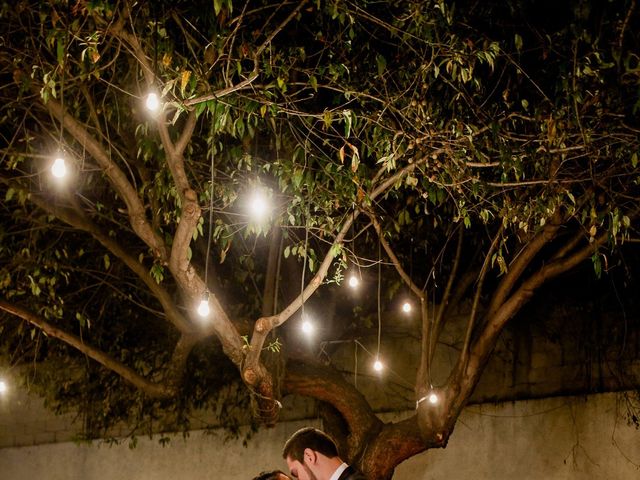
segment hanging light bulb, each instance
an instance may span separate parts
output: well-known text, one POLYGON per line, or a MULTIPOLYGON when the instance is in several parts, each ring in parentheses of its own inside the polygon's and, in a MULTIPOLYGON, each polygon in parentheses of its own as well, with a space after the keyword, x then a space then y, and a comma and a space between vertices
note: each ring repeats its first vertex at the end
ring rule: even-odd
POLYGON ((65 160, 62 156, 58 156, 54 161, 51 167, 51 172, 54 177, 58 178, 62 178, 66 176, 67 172, 67 168, 65 160))
POLYGON ((0 394, 3 394, 7 392, 8 391, 8 387, 6 382, 4 380, 0 380, 0 394))
POLYGON ((209 294, 210 293, 206 292, 205 293, 197 308, 197 312, 200 316, 204 318, 208 317, 210 313, 209 298, 209 294))
POLYGON ((384 366, 382 362, 377 358, 376 357, 375 363, 374 361, 373 367, 375 371, 380 372, 383 370, 384 366))
POLYGON ((301 324, 301 329, 304 334, 308 336, 311 336, 315 331, 315 327, 313 323, 309 318, 305 316, 301 324))
POLYGON ((416 405, 416 409, 418 409, 421 403, 425 401, 427 401, 430 405, 434 406, 440 403, 440 398, 436 390, 432 387, 430 387, 430 389, 426 395, 417 400, 416 405))
POLYGON ((359 286, 360 282, 359 278, 354 274, 353 273, 349 276, 348 281, 348 285, 353 289, 357 288, 359 286))
POLYGON ((412 309, 412 304, 407 301, 405 301, 402 306, 402 311, 405 313, 410 313, 412 309))
POLYGON ((152 112, 156 112, 159 109, 160 105, 160 101, 157 94, 153 92, 150 92, 147 96, 145 101, 145 105, 148 110, 152 112))
POLYGON ((253 193, 249 201, 248 207, 249 213, 254 219, 261 220, 268 212, 270 208, 267 200, 264 194, 261 190, 257 190, 253 192, 253 193))

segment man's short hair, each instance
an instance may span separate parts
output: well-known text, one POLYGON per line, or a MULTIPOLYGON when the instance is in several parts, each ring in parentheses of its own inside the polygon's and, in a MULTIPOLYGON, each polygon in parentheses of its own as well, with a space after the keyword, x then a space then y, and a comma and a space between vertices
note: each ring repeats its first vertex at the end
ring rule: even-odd
POLYGON ((283 458, 289 458, 303 463, 304 451, 307 448, 322 454, 329 458, 334 458, 338 456, 337 446, 331 437, 325 433, 315 428, 307 427, 299 430, 293 434, 285 444, 283 450, 283 458))
POLYGON ((280 480, 281 476, 286 477, 284 478, 289 478, 285 473, 280 470, 276 470, 272 471, 266 472, 261 472, 258 476, 254 477, 254 479, 252 480, 280 480))

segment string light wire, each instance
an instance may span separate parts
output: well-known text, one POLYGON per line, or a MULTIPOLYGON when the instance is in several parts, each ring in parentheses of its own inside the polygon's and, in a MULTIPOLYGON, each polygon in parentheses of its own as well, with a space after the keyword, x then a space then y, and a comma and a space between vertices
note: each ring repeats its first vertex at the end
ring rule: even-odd
MULTIPOLYGON (((304 295, 305 279, 307 261, 308 251, 308 246, 309 230, 308 226, 309 208, 308 204, 304 202, 304 196, 300 195, 302 211, 303 211, 304 215, 305 240, 304 249, 303 268, 301 278, 301 297, 302 301, 301 308, 301 315, 302 325, 309 321, 305 318, 305 299, 304 295)), ((303 174, 306 170, 307 164, 307 158, 306 147, 305 152, 303 174)))
POLYGON ((210 129, 210 143, 209 147, 210 151, 210 191, 209 214, 209 223, 207 245, 205 264, 205 284, 208 289, 208 268, 210 252, 211 241, 213 222, 213 202, 214 190, 215 168, 213 144, 214 124, 213 114, 210 129))
POLYGON ((304 210, 305 212, 304 227, 305 225, 305 241, 304 248, 303 269, 301 277, 301 296, 302 300, 301 309, 301 318, 303 322, 307 321, 304 314, 305 304, 304 292, 305 280, 306 267, 307 263, 309 230, 308 227, 308 216, 306 210, 304 210))
POLYGON ((62 55, 60 62, 60 68, 61 72, 60 77, 60 96, 61 112, 58 143, 58 154, 57 154, 51 169, 53 175, 58 178, 66 176, 67 170, 65 163, 63 143, 64 119, 64 111, 65 107, 64 98, 64 93, 67 55, 70 32, 70 0, 67 2, 66 19, 66 25, 62 55))
POLYGON ((352 242, 353 265, 357 268, 357 277, 354 271, 350 273, 348 281, 349 286, 354 289, 358 287, 362 281, 362 276, 360 263, 356 251, 356 241, 355 228, 356 210, 356 206, 354 203, 353 207, 351 228, 352 242))
POLYGON ((377 338, 377 342, 376 359, 379 359, 381 339, 381 249, 380 242, 378 242, 378 276, 377 299, 378 327, 377 338))

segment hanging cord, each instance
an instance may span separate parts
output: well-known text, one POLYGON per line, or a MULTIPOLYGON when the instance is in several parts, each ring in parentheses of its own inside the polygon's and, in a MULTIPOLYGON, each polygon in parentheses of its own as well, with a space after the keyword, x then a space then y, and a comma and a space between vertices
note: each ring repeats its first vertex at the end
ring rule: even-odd
POLYGON ((378 243, 378 277, 377 300, 378 322, 377 342, 376 359, 379 360, 381 337, 381 259, 380 240, 378 243))
POLYGON ((355 216, 356 206, 354 202, 353 207, 352 219, 351 230, 352 246, 351 248, 353 257, 352 264, 358 268, 359 280, 361 280, 360 266, 359 263, 356 252, 355 231, 355 222, 356 214, 355 216))
MULTIPOLYGON (((308 239, 309 231, 308 226, 309 208, 308 204, 304 202, 304 197, 301 190, 301 207, 305 207, 302 210, 305 216, 304 220, 305 232, 305 243, 304 250, 303 269, 301 277, 301 296, 302 300, 301 309, 301 318, 304 323, 304 314, 305 300, 304 295, 305 277, 307 260, 308 250, 308 239)), ((305 152, 303 174, 306 170, 308 158, 307 157, 307 150, 305 147, 305 152)))
POLYGON ((157 67, 158 51, 158 17, 157 6, 154 1, 153 7, 154 15, 154 53, 153 76, 153 87, 155 90, 156 84, 157 67))
POLYGON ((70 0, 68 0, 66 12, 66 27, 65 31, 63 53, 60 66, 61 70, 60 102, 63 117, 60 119, 59 142, 58 147, 62 153, 64 122, 64 93, 67 53, 70 34, 70 25, 71 9, 70 0))
POLYGON ((413 277, 412 273, 413 269, 413 255, 414 243, 414 239, 415 238, 411 237, 410 244, 410 263, 409 267, 410 269, 409 274, 409 278, 412 282, 413 277))
POLYGON ((214 124, 213 114, 210 127, 210 142, 209 146, 210 150, 210 193, 209 216, 209 222, 207 246, 205 262, 205 286, 208 292, 208 269, 210 254, 211 240, 213 225, 213 205, 214 187, 215 169, 213 144, 214 124))
POLYGON ((301 313, 301 317, 304 322, 304 315, 305 299, 303 294, 305 285, 305 278, 307 259, 308 251, 307 253, 308 245, 308 235, 309 231, 308 226, 308 212, 306 211, 307 205, 305 205, 305 217, 304 221, 305 229, 305 243, 304 250, 303 269, 301 277, 301 294, 302 298, 301 313))
POLYGON ((354 387, 358 388, 357 387, 358 367, 358 342, 354 340, 354 387))

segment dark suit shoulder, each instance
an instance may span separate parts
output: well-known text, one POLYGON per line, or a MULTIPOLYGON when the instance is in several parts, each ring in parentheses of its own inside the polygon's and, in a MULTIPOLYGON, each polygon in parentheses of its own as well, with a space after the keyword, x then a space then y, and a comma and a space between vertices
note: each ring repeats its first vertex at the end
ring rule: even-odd
POLYGON ((348 466, 341 475, 338 480, 367 480, 365 476, 350 466, 348 466))

